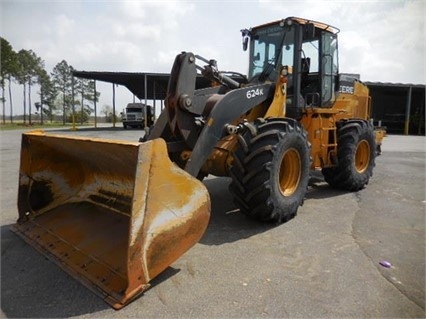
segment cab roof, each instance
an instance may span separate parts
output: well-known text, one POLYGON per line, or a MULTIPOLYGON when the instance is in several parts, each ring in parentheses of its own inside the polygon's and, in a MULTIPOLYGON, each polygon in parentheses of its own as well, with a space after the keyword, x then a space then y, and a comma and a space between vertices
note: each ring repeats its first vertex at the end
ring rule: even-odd
POLYGON ((257 26, 251 29, 256 29, 271 25, 273 25, 277 24, 281 22, 286 22, 290 20, 290 21, 303 25, 312 23, 316 28, 336 34, 340 32, 340 31, 341 30, 336 27, 320 22, 312 20, 304 19, 305 18, 292 17, 288 17, 284 19, 283 19, 257 26))

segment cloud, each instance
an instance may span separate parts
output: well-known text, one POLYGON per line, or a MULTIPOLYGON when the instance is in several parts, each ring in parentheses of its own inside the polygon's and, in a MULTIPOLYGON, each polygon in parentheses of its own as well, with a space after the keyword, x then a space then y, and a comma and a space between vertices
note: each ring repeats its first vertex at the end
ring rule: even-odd
MULTIPOLYGON (((231 0, 214 2, 206 1, 160 1, 61 1, 57 2, 35 1, 31 2, 11 1, 1 2, 1 33, 18 52, 22 48, 34 50, 46 63, 46 67, 50 72, 56 64, 64 59, 76 69, 84 70, 144 72, 169 72, 176 54, 182 51, 191 51, 210 59, 217 59, 219 68, 246 73, 248 64, 248 54, 241 49, 240 29, 246 28, 291 16, 297 16, 325 22, 339 28, 340 71, 361 74, 361 79, 371 81, 417 83, 425 83, 425 2, 421 0, 369 1, 309 1, 265 0, 244 2, 231 0)), ((108 94, 103 92, 101 99, 108 94)), ((111 104, 108 96, 106 103, 111 104)))
POLYGON ((54 18, 55 23, 53 28, 55 31, 56 39, 66 39, 69 34, 73 32, 76 28, 76 23, 74 19, 64 14, 60 14, 54 18))
POLYGON ((361 79, 371 81, 418 83, 426 83, 425 70, 425 30, 424 19, 426 15, 425 8, 425 2, 421 0, 396 1, 362 1, 358 0, 338 1, 268 1, 264 0, 260 3, 265 10, 280 12, 287 12, 289 16, 298 16, 327 23, 337 27, 341 30, 339 34, 339 50, 340 70, 344 72, 361 74, 361 79))

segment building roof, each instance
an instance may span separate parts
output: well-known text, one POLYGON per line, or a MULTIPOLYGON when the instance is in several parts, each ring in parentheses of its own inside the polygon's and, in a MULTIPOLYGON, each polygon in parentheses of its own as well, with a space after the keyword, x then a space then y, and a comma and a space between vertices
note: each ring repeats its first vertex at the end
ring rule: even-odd
MULTIPOLYGON (((95 80, 112 83, 125 86, 136 96, 140 99, 147 99, 152 100, 156 99, 160 100, 165 98, 167 91, 168 82, 170 74, 164 73, 142 73, 120 72, 110 72, 88 71, 74 71, 73 75, 80 78, 95 80)), ((196 78, 196 89, 203 88, 209 86, 209 81, 201 75, 196 78)))
MULTIPOLYGON (((125 86, 136 96, 141 100, 146 99, 152 100, 154 99, 161 100, 165 98, 167 91, 168 82, 170 74, 166 73, 142 73, 120 72, 79 71, 74 71, 73 75, 80 78, 95 80, 112 83, 125 86)), ((422 84, 375 82, 363 81, 368 87, 402 89, 412 88, 425 90, 426 85, 422 84)), ((196 79, 196 89, 204 88, 209 86, 209 80, 199 74, 196 79)))
POLYGON ((376 82, 364 81, 362 82, 368 86, 375 87, 384 87, 403 88, 410 88, 408 87, 424 89, 426 88, 426 85, 422 84, 401 83, 379 82, 376 82))

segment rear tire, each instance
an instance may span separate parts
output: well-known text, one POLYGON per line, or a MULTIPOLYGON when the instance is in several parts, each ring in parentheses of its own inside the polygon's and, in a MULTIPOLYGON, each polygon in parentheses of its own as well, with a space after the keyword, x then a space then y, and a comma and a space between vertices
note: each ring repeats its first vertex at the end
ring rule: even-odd
POLYGON ((373 169, 375 165, 376 147, 373 125, 367 121, 361 120, 350 120, 339 124, 337 134, 338 144, 337 153, 338 165, 335 167, 321 169, 327 183, 334 188, 351 191, 357 191, 365 187, 368 183, 370 178, 373 174, 373 169))
POLYGON ((310 148, 305 130, 293 119, 257 119, 252 125, 251 129, 247 129, 238 136, 240 146, 234 154, 234 162, 231 172, 232 181, 230 189, 234 196, 234 201, 243 213, 258 220, 274 222, 286 222, 296 215, 298 207, 303 204, 309 179, 310 161, 310 148))

